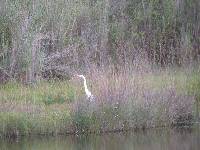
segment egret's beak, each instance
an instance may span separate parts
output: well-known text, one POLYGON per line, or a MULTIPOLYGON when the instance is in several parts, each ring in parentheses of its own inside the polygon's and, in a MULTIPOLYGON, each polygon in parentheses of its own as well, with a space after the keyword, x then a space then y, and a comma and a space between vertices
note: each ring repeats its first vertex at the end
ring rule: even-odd
POLYGON ((72 76, 74 77, 75 78, 76 78, 80 76, 76 74, 72 76))

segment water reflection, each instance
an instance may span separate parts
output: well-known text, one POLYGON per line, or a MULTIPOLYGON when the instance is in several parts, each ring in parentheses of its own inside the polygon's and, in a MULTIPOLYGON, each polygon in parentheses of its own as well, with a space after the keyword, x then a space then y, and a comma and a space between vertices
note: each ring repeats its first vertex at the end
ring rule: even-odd
POLYGON ((16 140, 6 140, 0 139, 0 149, 5 150, 95 150, 137 150, 161 150, 159 149, 166 150, 198 150, 200 146, 200 131, 199 127, 194 129, 150 129, 147 131, 130 132, 122 133, 112 133, 101 135, 92 135, 70 136, 48 137, 30 137, 28 138, 24 137, 20 139, 16 140))

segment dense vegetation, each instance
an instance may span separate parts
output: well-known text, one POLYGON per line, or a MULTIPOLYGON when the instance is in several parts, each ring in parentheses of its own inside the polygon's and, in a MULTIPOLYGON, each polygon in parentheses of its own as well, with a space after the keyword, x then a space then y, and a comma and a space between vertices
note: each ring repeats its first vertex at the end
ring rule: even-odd
POLYGON ((136 68, 138 64, 144 63, 153 64, 150 67, 158 65, 163 67, 176 65, 179 66, 194 64, 199 61, 200 49, 200 41, 199 37, 200 27, 200 11, 197 10, 200 7, 199 0, 106 0, 60 0, 56 1, 34 0, 20 0, 16 1, 10 0, 2 0, 0 4, 0 74, 3 81, 11 78, 18 79, 28 82, 33 82, 39 77, 45 78, 54 77, 62 78, 70 75, 72 72, 80 70, 90 72, 91 68, 95 67, 104 67, 110 65, 114 65, 117 72, 120 67, 136 68))
POLYGON ((199 93, 193 89, 200 89, 198 80, 200 80, 199 75, 192 73, 187 74, 182 71, 176 73, 166 71, 164 72, 137 74, 120 74, 116 75, 103 72, 97 74, 100 76, 93 75, 90 82, 93 86, 92 91, 95 96, 95 101, 91 102, 86 99, 83 88, 80 88, 83 84, 76 79, 65 82, 52 81, 48 82, 44 81, 31 86, 18 83, 8 83, 0 86, 0 132, 1 136, 5 136, 14 137, 19 135, 48 134, 56 135, 59 134, 74 133, 78 134, 91 132, 98 133, 110 131, 120 131, 132 129, 136 129, 156 127, 189 126, 194 125, 198 118, 197 113, 198 105, 195 105, 198 99, 195 99, 194 92, 199 93))
POLYGON ((132 128, 144 128, 161 126, 188 125, 199 119, 200 81, 199 73, 200 49, 200 0, 194 0, 48 0, 0 0, 0 135, 41 134, 75 133, 86 132, 100 132, 118 130, 126 130, 132 128), (95 102, 89 103, 84 96, 81 80, 71 78, 74 73, 86 74, 90 88, 95 96, 95 102))

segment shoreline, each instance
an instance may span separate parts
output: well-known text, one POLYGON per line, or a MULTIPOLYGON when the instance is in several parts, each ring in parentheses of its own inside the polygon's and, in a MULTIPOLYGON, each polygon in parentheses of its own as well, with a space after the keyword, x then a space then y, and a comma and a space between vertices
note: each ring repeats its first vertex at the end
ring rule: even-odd
POLYGON ((64 133, 52 134, 46 133, 48 134, 34 134, 11 136, 0 136, 0 139, 12 139, 10 140, 25 138, 44 137, 50 138, 53 137, 77 136, 85 136, 92 135, 99 136, 112 134, 129 133, 147 132, 151 130, 164 130, 162 129, 171 130, 183 130, 181 129, 188 130, 188 129, 190 130, 198 128, 200 128, 200 123, 199 121, 196 125, 182 126, 175 126, 171 127, 167 126, 151 127, 147 128, 135 128, 124 130, 118 129, 120 130, 111 130, 100 132, 84 132, 80 133, 72 132, 64 133))

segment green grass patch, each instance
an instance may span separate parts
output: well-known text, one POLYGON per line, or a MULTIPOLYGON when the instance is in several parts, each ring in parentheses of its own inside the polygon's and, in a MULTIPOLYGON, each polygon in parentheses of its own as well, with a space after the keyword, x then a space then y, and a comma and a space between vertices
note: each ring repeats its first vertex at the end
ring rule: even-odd
POLYGON ((1 85, 0 88, 0 101, 7 101, 24 102, 38 103, 39 105, 40 103, 51 104, 57 103, 72 102, 74 99, 74 93, 73 86, 69 85, 69 83, 55 82, 43 82, 33 85, 25 85, 18 83, 9 83, 5 85, 1 85))

